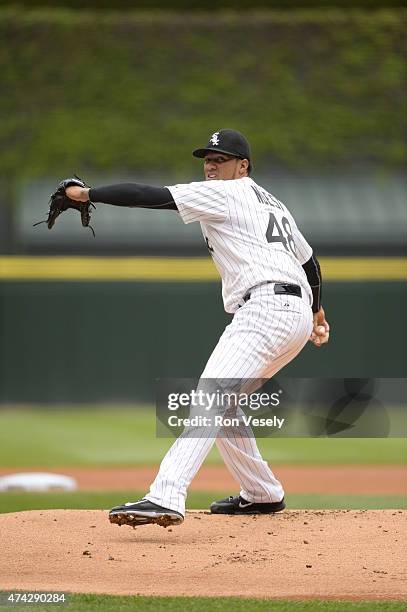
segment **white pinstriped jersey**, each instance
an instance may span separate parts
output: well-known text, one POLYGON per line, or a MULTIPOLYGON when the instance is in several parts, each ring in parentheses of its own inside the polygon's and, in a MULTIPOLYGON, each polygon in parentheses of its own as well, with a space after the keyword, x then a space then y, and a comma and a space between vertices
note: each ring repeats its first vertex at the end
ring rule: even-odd
POLYGON ((298 229, 296 223, 285 205, 257 184, 249 176, 234 180, 213 180, 168 186, 184 223, 199 222, 208 247, 222 279, 222 291, 225 310, 230 313, 235 312, 242 303, 243 298, 250 289, 266 281, 297 284, 302 287, 312 303, 312 294, 302 264, 309 260, 312 254, 312 249, 298 229))

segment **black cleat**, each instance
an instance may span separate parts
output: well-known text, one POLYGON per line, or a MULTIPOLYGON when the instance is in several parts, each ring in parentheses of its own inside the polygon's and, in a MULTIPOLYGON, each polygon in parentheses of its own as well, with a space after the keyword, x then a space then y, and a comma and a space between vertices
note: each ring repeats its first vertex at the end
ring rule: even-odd
POLYGON ((139 525, 152 524, 156 524, 164 527, 168 527, 172 525, 178 525, 182 523, 184 518, 181 514, 173 510, 164 508, 146 499, 143 499, 137 502, 128 502, 120 506, 114 507, 109 513, 109 519, 111 523, 122 525, 127 525, 135 527, 139 525))
POLYGON ((272 514, 284 510, 285 506, 284 498, 279 502, 270 502, 262 503, 250 502, 246 500, 239 495, 234 497, 232 496, 212 503, 210 507, 211 513, 216 514, 272 514))

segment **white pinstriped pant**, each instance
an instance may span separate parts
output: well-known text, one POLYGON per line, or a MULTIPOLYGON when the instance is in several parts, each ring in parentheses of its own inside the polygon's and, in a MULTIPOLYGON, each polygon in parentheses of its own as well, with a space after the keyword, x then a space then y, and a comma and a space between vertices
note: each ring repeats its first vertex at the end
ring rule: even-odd
MULTIPOLYGON (((307 297, 274 294, 274 285, 270 283, 252 289, 250 299, 238 310, 220 338, 202 374, 200 379, 269 379, 297 355, 309 339, 312 329, 312 312, 307 297)), ((240 495, 250 502, 276 502, 281 500, 284 494, 283 488, 261 455, 250 427, 241 422, 239 426, 223 428, 222 437, 216 437, 216 431, 211 430, 211 437, 205 428, 187 428, 173 444, 162 461, 159 471, 145 499, 185 515, 185 503, 188 487, 215 442, 229 470, 241 487, 240 495)))

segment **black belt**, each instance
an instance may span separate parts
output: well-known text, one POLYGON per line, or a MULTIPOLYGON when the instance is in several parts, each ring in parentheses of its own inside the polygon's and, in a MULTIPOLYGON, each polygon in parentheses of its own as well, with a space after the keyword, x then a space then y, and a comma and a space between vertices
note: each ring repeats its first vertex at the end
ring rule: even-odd
MULTIPOLYGON (((302 298, 302 292, 300 286, 293 284, 289 284, 275 283, 274 288, 274 294, 284 294, 293 295, 302 298)), ((252 293, 248 293, 243 297, 243 301, 246 302, 250 299, 252 293)), ((263 284, 268 284, 274 281, 269 281, 263 284)))

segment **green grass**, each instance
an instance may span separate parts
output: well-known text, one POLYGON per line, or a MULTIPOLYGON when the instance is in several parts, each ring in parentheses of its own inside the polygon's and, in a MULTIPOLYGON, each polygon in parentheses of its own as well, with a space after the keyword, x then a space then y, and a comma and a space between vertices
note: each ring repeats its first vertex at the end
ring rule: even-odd
MULTIPOLYGON (((145 491, 84 492, 62 492, 30 493, 14 492, 0 493, 0 513, 39 509, 64 509, 68 508, 87 509, 108 509, 123 502, 136 500, 142 497, 145 491)), ((399 496, 336 495, 322 494, 293 494, 286 497, 287 507, 293 509, 364 509, 407 508, 407 497, 399 496)), ((203 509, 208 508, 211 502, 227 495, 230 491, 223 492, 191 492, 188 496, 187 509, 203 509)))
POLYGON ((48 612, 55 609, 89 612, 97 610, 101 612, 122 612, 130 610, 144 612, 176 612, 183 610, 190 612, 222 612, 229 610, 236 612, 261 612, 266 611, 283 612, 400 612, 406 610, 406 602, 400 601, 336 601, 310 600, 304 601, 245 599, 232 597, 224 598, 220 597, 216 598, 197 597, 193 598, 181 597, 145 597, 137 596, 131 597, 100 595, 68 595, 68 604, 64 606, 14 606, 2 605, 1 609, 8 612, 17 609, 27 608, 36 610, 40 612, 48 612))
POLYGON ((156 438, 154 412, 146 408, 81 408, 73 407, 65 409, 51 409, 47 410, 34 408, 0 411, 0 465, 6 467, 18 467, 30 465, 38 465, 49 467, 57 465, 73 466, 124 465, 157 463, 170 445, 172 440, 156 438))
MULTIPOLYGON (((59 466, 113 466, 157 464, 174 440, 155 437, 155 411, 145 407, 116 407, 92 408, 88 406, 83 408, 71 407, 44 410, 39 408, 0 409, 0 466, 7 468, 24 468, 32 466, 52 467, 59 466)), ((401 438, 372 439, 346 438, 284 438, 276 439, 264 438, 257 441, 266 459, 275 464, 407 464, 407 439, 401 438)), ((210 463, 222 463, 215 448, 206 460, 210 463)))

